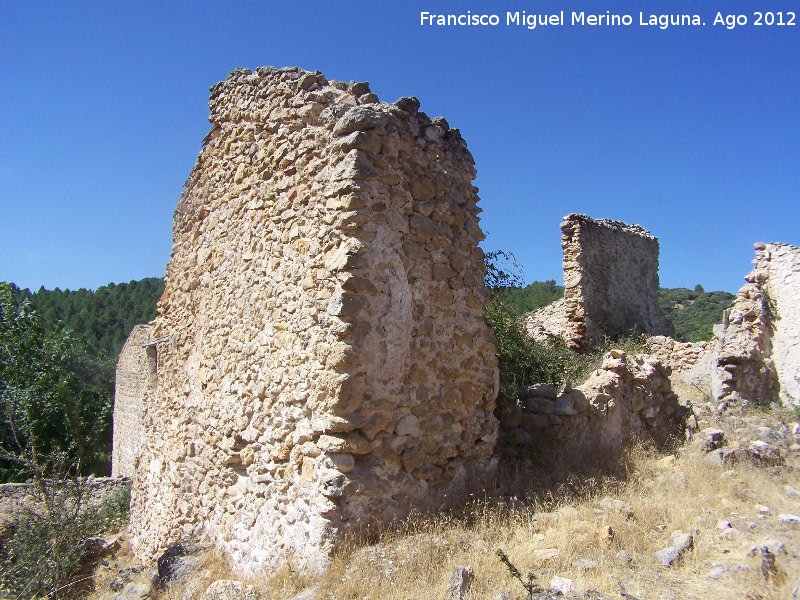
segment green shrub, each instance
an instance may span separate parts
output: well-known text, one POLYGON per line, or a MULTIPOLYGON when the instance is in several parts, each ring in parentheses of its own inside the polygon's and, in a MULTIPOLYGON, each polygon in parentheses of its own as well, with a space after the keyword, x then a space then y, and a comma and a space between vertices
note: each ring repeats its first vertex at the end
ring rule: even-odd
POLYGON ((497 296, 492 294, 484 314, 497 339, 497 352, 500 374, 500 395, 507 399, 516 398, 519 392, 526 387, 536 383, 544 383, 561 384, 574 369, 578 356, 567 350, 562 343, 555 341, 547 343, 539 342, 528 335, 522 319, 497 296))
POLYGON ((92 574, 86 572, 93 566, 86 561, 96 550, 87 540, 103 532, 118 529, 127 521, 131 490, 126 486, 118 489, 97 506, 90 504, 86 480, 76 479, 71 481, 46 482, 37 495, 37 505, 22 510, 11 526, 11 532, 2 549, 2 562, 0 566, 0 579, 3 591, 13 598, 70 598, 78 596, 87 589, 92 574))

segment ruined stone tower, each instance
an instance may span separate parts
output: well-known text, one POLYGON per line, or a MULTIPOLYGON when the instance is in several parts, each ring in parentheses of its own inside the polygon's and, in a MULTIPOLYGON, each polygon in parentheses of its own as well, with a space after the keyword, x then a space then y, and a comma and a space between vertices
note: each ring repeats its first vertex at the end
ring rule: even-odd
POLYGON ((585 215, 569 214, 561 225, 565 289, 564 296, 566 317, 570 331, 568 338, 571 345, 581 350, 591 342, 602 341, 604 337, 614 338, 627 334, 634 328, 643 333, 658 334, 663 332, 662 316, 658 304, 658 259, 659 251, 658 240, 642 227, 608 219, 593 219, 585 215))
POLYGON ((156 385, 145 386, 142 449, 135 466, 131 514, 132 545, 140 557, 152 557, 167 546, 187 537, 206 536, 242 571, 283 564, 320 566, 342 535, 405 516, 411 509, 432 508, 485 478, 498 429, 493 412, 497 388, 495 347, 481 313, 487 294, 485 288, 473 160, 461 135, 443 119, 428 119, 414 97, 382 104, 365 83, 346 84, 295 68, 238 70, 210 89, 211 129, 177 206, 173 228, 174 244, 156 320, 150 325, 150 357, 157 361, 156 385))
POLYGON ((561 337, 571 349, 583 351, 606 338, 614 339, 634 331, 658 335, 667 333, 668 328, 658 304, 659 279, 658 274, 659 245, 657 239, 641 226, 608 219, 594 219, 585 215, 573 213, 566 216, 561 224, 563 258, 564 298, 526 316, 526 325, 530 334, 538 339, 561 337))

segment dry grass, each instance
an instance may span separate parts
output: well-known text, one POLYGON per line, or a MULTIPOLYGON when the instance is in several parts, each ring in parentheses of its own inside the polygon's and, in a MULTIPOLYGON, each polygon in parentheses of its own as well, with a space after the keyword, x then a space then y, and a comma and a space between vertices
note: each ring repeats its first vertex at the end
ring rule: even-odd
MULTIPOLYGON (((742 465, 734 471, 722 471, 707 464, 698 454, 686 453, 673 462, 641 448, 635 448, 613 475, 587 477, 582 484, 565 476, 562 484, 550 489, 532 488, 524 501, 499 503, 485 500, 474 502, 459 512, 427 519, 413 517, 397 530, 386 532, 380 541, 370 546, 352 545, 340 552, 322 578, 302 580, 302 585, 286 586, 284 575, 270 583, 271 597, 288 598, 307 585, 317 587, 322 597, 340 599, 441 600, 450 574, 457 565, 471 566, 476 574, 470 597, 489 600, 508 588, 522 596, 523 591, 496 557, 495 550, 501 547, 524 574, 530 568, 546 588, 553 576, 573 579, 577 590, 593 589, 620 598, 618 582, 622 580, 629 592, 643 599, 787 598, 800 575, 800 559, 781 555, 777 562, 785 576, 766 583, 760 571, 760 556, 747 557, 748 550, 769 534, 784 538, 794 533, 776 521, 778 513, 797 511, 798 505, 781 491, 789 481, 783 471, 742 465), (671 534, 677 530, 693 533, 696 546, 670 568, 663 568, 651 555, 668 545, 671 534), (622 511, 600 507, 604 496, 626 503, 634 512, 630 518, 622 511), (722 538, 716 523, 724 517, 740 532, 731 539, 722 538), (633 557, 630 564, 621 563, 616 554, 624 549, 633 557), (760 520, 757 503, 771 507, 767 519, 760 520), (727 569, 718 580, 706 577, 716 567, 727 569), (546 559, 541 550, 557 550, 557 555, 546 559), (587 569, 582 561, 589 559, 597 566, 587 569)), ((532 480, 552 480, 552 464, 529 469, 532 480)), ((514 487, 525 473, 516 472, 514 487)))
MULTIPOLYGON (((800 501, 783 493, 785 484, 800 488, 797 471, 790 468, 760 468, 745 464, 727 471, 707 465, 698 451, 681 449, 674 460, 639 446, 623 457, 574 456, 534 457, 515 462, 486 497, 432 518, 415 515, 371 544, 348 544, 336 554, 328 570, 318 577, 286 568, 272 577, 248 581, 269 599, 287 599, 314 587, 320 599, 353 600, 442 600, 450 574, 456 566, 471 566, 476 575, 468 598, 490 600, 509 588, 522 598, 524 590, 509 574, 496 555, 497 548, 504 550, 524 575, 530 568, 545 588, 554 576, 573 579, 577 591, 593 589, 619 599, 619 580, 630 593, 643 600, 694 599, 787 599, 800 578, 800 535, 800 530, 778 522, 778 513, 800 513, 800 501), (760 556, 748 556, 748 550, 767 536, 782 538, 790 553, 777 559, 782 576, 766 582, 760 570, 760 556), (669 544, 670 535, 677 530, 693 533, 695 547, 669 568, 663 568, 652 555, 669 544), (600 505, 608 497, 628 505, 633 514, 600 505), (730 521, 736 531, 726 539, 716 525, 721 518, 730 521), (717 580, 707 577, 716 568, 726 569, 717 580), (758 505, 768 506, 770 513, 760 520, 758 505), (616 557, 621 550, 631 555, 629 564, 616 557)), ((231 577, 228 566, 209 553, 193 579, 192 589, 171 589, 160 598, 200 598, 210 581, 231 577)), ((95 594, 94 600, 114 597, 95 594)))

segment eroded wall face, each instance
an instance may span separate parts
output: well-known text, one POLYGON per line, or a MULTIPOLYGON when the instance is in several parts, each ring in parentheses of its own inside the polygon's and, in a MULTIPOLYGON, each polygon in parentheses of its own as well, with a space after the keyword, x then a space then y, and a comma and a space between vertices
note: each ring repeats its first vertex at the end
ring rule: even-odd
POLYGON ((146 349, 140 344, 150 338, 150 329, 148 325, 135 325, 121 351, 116 368, 115 393, 113 419, 112 476, 132 477, 135 470, 135 461, 141 449, 143 430, 144 398, 148 387, 153 380, 153 375, 149 368, 146 349))
POLYGON ((766 287, 771 305, 769 309, 773 318, 772 355, 780 386, 780 399, 785 405, 800 406, 800 248, 786 244, 766 244, 763 250, 757 251, 757 268, 767 268, 769 274, 766 287))
POLYGON ((435 506, 485 478, 498 427, 493 412, 497 386, 495 349, 482 315, 485 298, 478 212, 473 160, 459 134, 443 119, 429 120, 413 97, 381 104, 366 84, 344 84, 298 69, 238 70, 212 89, 210 105, 213 126, 175 211, 174 244, 153 335, 170 337, 158 346, 158 388, 147 393, 144 449, 134 481, 131 524, 134 550, 145 558, 186 536, 207 535, 244 571, 282 564, 320 566, 341 536, 406 515, 410 510, 435 506))
POLYGON ((670 369, 661 359, 646 355, 627 356, 623 350, 612 350, 604 356, 600 368, 595 370, 583 384, 575 388, 568 384, 559 389, 549 384, 536 384, 522 392, 516 402, 502 404, 500 412, 501 442, 504 451, 524 455, 526 449, 541 447, 542 444, 581 450, 591 449, 599 452, 619 450, 635 440, 648 440, 662 446, 681 438, 683 434, 686 411, 680 404, 670 384, 670 369))
POLYGON ((714 395, 717 400, 747 400, 762 404, 780 401, 789 406, 800 405, 800 289, 800 248, 781 243, 771 244, 757 243, 753 270, 746 277, 747 283, 740 289, 733 306, 725 312, 723 323, 715 327, 718 353, 714 374, 714 395))
POLYGON ((604 219, 593 219, 584 215, 572 214, 567 216, 561 226, 562 231, 563 267, 565 286, 565 315, 568 345, 577 349, 584 349, 593 342, 625 335, 634 329, 643 333, 658 334, 663 332, 664 323, 658 305, 658 241, 640 226, 604 219))

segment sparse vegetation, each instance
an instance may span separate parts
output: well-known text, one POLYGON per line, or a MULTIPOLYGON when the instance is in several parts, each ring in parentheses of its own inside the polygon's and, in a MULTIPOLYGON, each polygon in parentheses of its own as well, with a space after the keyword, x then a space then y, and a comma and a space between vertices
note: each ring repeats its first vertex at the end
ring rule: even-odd
POLYGON ((536 583, 536 577, 533 571, 529 570, 525 579, 524 580, 520 572, 514 564, 510 560, 507 554, 501 549, 497 549, 496 553, 501 562, 508 570, 510 575, 520 583, 528 594, 528 600, 532 599, 534 592, 538 591, 541 589, 536 583))
POLYGON ((14 598, 38 599, 42 598, 61 599, 83 597, 91 587, 91 564, 86 559, 98 551, 90 541, 93 536, 121 528, 127 521, 129 497, 129 490, 125 487, 98 505, 92 502, 86 480, 80 478, 64 481, 46 480, 36 495, 36 504, 22 510, 11 524, 7 524, 8 538, 3 540, 0 579, 3 589, 14 598))
MULTIPOLYGON (((426 517, 414 515, 393 529, 383 531, 378 539, 367 543, 352 542, 339 549, 326 571, 319 576, 298 568, 246 578, 233 573, 217 558, 196 571, 205 583, 193 586, 194 594, 183 595, 187 588, 168 588, 162 599, 201 598, 206 585, 216 579, 234 578, 254 585, 267 598, 285 600, 315 587, 319 600, 440 600, 454 567, 470 565, 476 574, 468 598, 491 600, 509 589, 516 600, 530 596, 518 587, 520 581, 498 557, 496 550, 501 547, 527 585, 526 571, 536 573, 536 583, 547 589, 553 576, 572 579, 577 590, 596 590, 611 598, 620 598, 620 581, 629 595, 638 598, 680 598, 688 600, 786 599, 797 584, 797 558, 782 553, 775 563, 782 577, 765 580, 760 570, 761 556, 747 551, 768 535, 778 535, 778 514, 797 510, 791 497, 782 492, 785 485, 797 485, 792 468, 768 468, 742 463, 724 468, 711 466, 696 446, 682 447, 677 455, 664 456, 639 445, 620 458, 593 455, 551 455, 543 465, 507 464, 484 496, 453 510, 426 517), (693 548, 669 568, 661 567, 652 554, 666 546, 675 530, 693 534, 693 548), (731 521, 738 537, 723 537, 717 523, 723 518, 731 521), (723 574, 717 578, 709 577, 716 569, 723 574), (764 517, 762 505, 771 511, 764 517)), ((111 600, 115 594, 104 587, 91 596, 92 600, 111 600)))

